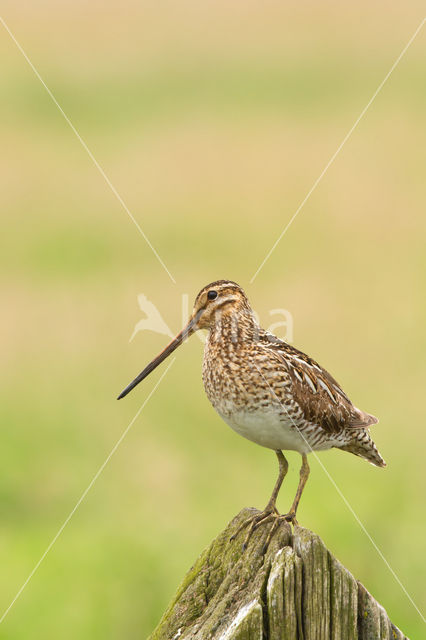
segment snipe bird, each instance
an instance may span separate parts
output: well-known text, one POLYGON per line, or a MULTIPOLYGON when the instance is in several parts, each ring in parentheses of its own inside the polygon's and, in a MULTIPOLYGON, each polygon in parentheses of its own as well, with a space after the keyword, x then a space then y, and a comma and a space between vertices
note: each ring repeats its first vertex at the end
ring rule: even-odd
POLYGON ((262 446, 275 451, 279 465, 279 475, 271 496, 264 510, 243 524, 249 527, 244 546, 257 525, 269 521, 273 523, 267 538, 268 543, 281 518, 295 524, 297 508, 309 474, 307 455, 310 451, 325 450, 335 447, 359 456, 379 467, 384 467, 385 463, 370 436, 369 427, 378 422, 377 418, 355 407, 335 379, 312 358, 260 327, 242 288, 233 281, 219 280, 204 287, 196 297, 192 314, 187 325, 143 370, 120 394, 119 399, 125 396, 194 332, 201 329, 208 330, 203 359, 203 380, 206 393, 213 407, 229 426, 242 436, 262 446), (280 515, 276 507, 276 500, 289 465, 281 450, 296 450, 302 455, 299 485, 292 505, 288 513, 280 515))

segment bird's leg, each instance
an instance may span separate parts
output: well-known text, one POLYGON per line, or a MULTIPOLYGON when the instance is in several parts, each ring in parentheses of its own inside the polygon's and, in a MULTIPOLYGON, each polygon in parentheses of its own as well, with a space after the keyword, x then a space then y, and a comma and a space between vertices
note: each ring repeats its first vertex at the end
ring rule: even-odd
POLYGON ((275 519, 269 532, 264 545, 264 550, 265 552, 279 524, 280 519, 291 523, 297 525, 296 515, 297 509, 303 490, 308 478, 310 469, 307 460, 306 454, 302 454, 302 466, 300 470, 300 478, 298 487, 295 498, 289 513, 281 515, 280 516, 276 510, 275 519))
POLYGON ((308 463, 306 454, 302 454, 302 465, 300 471, 300 478, 299 483, 295 497, 293 503, 289 512, 283 516, 287 521, 297 524, 296 515, 297 510, 300 499, 304 488, 308 479, 310 470, 308 463))
POLYGON ((269 501, 264 510, 264 513, 268 513, 277 512, 276 505, 276 500, 281 487, 283 481, 287 473, 288 469, 288 464, 287 460, 281 450, 276 450, 275 452, 277 456, 279 465, 279 474, 275 485, 269 501))
POLYGON ((264 523, 273 518, 278 516, 278 512, 276 508, 276 500, 283 481, 288 469, 288 463, 281 450, 276 450, 275 452, 277 456, 279 465, 279 474, 270 499, 265 508, 261 513, 251 517, 240 526, 230 539, 233 540, 246 526, 250 525, 245 539, 243 545, 244 550, 247 546, 248 542, 253 532, 259 525, 264 523))

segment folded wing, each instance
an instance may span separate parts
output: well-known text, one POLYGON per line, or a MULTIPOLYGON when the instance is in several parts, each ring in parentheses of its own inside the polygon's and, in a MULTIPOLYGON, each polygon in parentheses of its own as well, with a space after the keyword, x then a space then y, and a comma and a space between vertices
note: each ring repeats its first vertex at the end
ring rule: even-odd
POLYGON ((277 358, 287 370, 290 376, 294 396, 304 415, 305 419, 322 427, 327 433, 336 434, 345 429, 364 429, 378 422, 377 418, 355 407, 334 378, 314 360, 299 350, 277 339, 275 343, 269 343, 266 347, 273 357, 277 358))

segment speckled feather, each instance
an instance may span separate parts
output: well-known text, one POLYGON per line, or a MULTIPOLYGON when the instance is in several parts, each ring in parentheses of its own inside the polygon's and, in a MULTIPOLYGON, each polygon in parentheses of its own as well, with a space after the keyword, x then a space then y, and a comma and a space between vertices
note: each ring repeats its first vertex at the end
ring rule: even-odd
POLYGON ((217 291, 222 302, 203 323, 209 331, 205 347, 203 366, 203 381, 207 396, 215 409, 231 427, 246 438, 272 449, 293 449, 302 453, 336 447, 360 456, 378 466, 386 466, 370 436, 368 428, 379 421, 375 417, 355 407, 335 379, 312 358, 259 327, 244 291, 235 282, 222 280, 209 284, 197 296, 194 309, 203 304, 207 292, 213 289, 217 291))

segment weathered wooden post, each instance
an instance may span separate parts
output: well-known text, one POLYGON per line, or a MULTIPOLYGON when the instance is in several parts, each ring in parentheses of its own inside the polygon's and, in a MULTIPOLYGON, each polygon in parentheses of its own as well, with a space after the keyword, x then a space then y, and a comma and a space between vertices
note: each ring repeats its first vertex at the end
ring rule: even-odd
POLYGON ((404 634, 391 623, 386 612, 367 591, 331 554, 317 535, 301 527, 296 527, 293 532, 290 525, 283 523, 277 530, 265 554, 261 553, 269 527, 259 527, 252 536, 247 549, 241 550, 244 531, 231 542, 230 537, 254 510, 243 509, 201 555, 187 574, 150 640, 406 640, 404 634))

